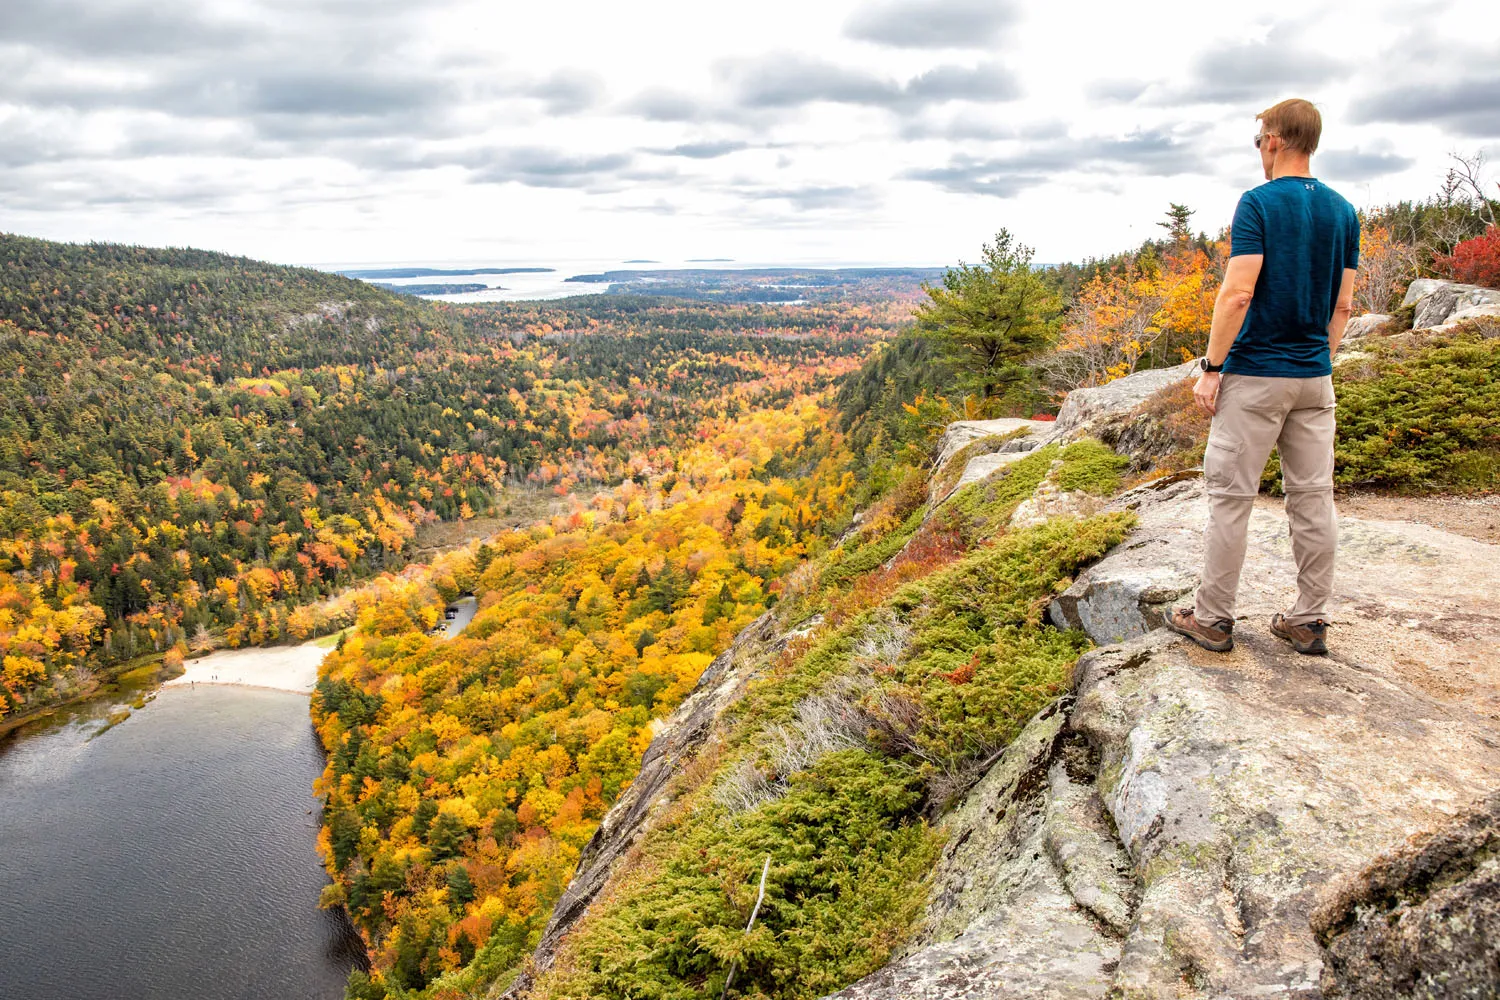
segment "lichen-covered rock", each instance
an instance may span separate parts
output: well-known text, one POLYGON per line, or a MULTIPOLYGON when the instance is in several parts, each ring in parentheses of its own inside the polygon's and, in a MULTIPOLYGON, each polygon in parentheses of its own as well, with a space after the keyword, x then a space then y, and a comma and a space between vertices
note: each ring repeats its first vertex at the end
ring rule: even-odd
POLYGON ((1110 419, 1130 412, 1147 398, 1163 388, 1198 374, 1201 370, 1196 361, 1169 368, 1140 371, 1097 387, 1075 389, 1068 394, 1050 431, 1043 435, 1040 444, 1055 441, 1070 441, 1093 434, 1099 425, 1110 419))
POLYGON ((933 463, 933 473, 938 474, 952 457, 969 444, 987 437, 1010 435, 1022 430, 1028 433, 1019 437, 1014 447, 1008 450, 1019 451, 1027 450, 1035 445, 1021 441, 1046 433, 1051 427, 1051 421, 1037 421, 1019 418, 1001 418, 990 420, 970 420, 958 421, 948 424, 938 443, 936 456, 933 463))
POLYGON ((1500 305, 1500 290, 1436 279, 1417 279, 1410 284, 1401 305, 1414 308, 1412 329, 1426 329, 1446 324, 1458 313, 1477 306, 1500 305))
POLYGON ((1323 993, 1330 1000, 1372 1000, 1396 996, 1425 1000, 1475 1000, 1500 996, 1500 792, 1494 793, 1452 822, 1417 837, 1331 885, 1312 916, 1312 926, 1324 952, 1323 993))
POLYGON ((949 495, 972 483, 986 478, 995 472, 1025 457, 1026 452, 999 452, 986 455, 975 456, 967 462, 961 475, 955 484, 949 495))
POLYGON ((1109 821, 1093 788, 1093 760, 1086 745, 1065 727, 1066 705, 1058 704, 1038 715, 941 824, 949 838, 933 876, 933 888, 923 927, 896 958, 880 970, 832 996, 842 1000, 1020 1000, 1034 997, 1085 1000, 1104 997, 1120 955, 1120 937, 1130 918, 1132 884, 1129 861, 1112 838, 1109 821))
POLYGON ((1393 318, 1389 314, 1367 313, 1352 318, 1347 322, 1343 336, 1343 341, 1347 342, 1362 339, 1388 322, 1393 318))
POLYGON ((1160 626, 1163 611, 1174 601, 1187 595, 1195 588, 1200 570, 1203 496, 1201 477, 1196 471, 1161 478, 1116 498, 1106 509, 1136 511, 1139 522, 1131 537, 1099 563, 1084 571, 1049 608, 1049 619, 1058 627, 1083 629, 1101 643, 1118 642, 1138 637, 1160 626))
POLYGON ((1500 318, 1500 299, 1495 302, 1489 302, 1464 307, 1450 314, 1440 328, 1448 328, 1464 322, 1500 318))
POLYGON ((1086 656, 1080 665, 1071 725, 1101 752, 1099 789, 1134 867, 1141 895, 1112 986, 1125 995, 1145 997, 1317 995, 1323 959, 1308 922, 1320 885, 1481 793, 1500 767, 1492 726, 1457 705, 1433 701, 1396 682, 1375 664, 1304 658, 1265 635, 1242 635, 1233 654, 1218 657, 1160 631, 1086 656))

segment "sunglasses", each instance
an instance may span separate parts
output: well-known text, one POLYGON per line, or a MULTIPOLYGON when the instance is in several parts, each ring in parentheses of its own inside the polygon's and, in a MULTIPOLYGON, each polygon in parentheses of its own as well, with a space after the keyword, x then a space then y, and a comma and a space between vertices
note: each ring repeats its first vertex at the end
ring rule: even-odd
POLYGON ((1258 150, 1262 147, 1262 140, 1268 136, 1276 135, 1279 133, 1269 132, 1257 133, 1253 138, 1254 147, 1258 150))

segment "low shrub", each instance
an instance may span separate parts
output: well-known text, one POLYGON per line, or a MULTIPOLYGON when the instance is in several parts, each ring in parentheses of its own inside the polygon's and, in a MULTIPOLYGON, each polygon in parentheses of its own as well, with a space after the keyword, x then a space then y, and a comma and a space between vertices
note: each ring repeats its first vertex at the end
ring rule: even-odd
POLYGON ((1128 458, 1117 453, 1106 445, 1094 439, 1084 439, 1063 448, 1060 457, 1063 463, 1056 476, 1057 486, 1064 491, 1080 491, 1097 496, 1108 496, 1119 488, 1122 471, 1128 463, 1128 458))
POLYGON ((821 578, 821 585, 826 588, 838 587, 856 577, 875 569, 896 554, 921 526, 924 510, 918 509, 912 511, 900 525, 884 535, 874 534, 861 536, 832 557, 821 578))
POLYGON ((1133 523, 1133 515, 1116 512, 1082 521, 1062 517, 1006 536, 957 563, 897 592, 889 605, 911 622, 910 652, 893 669, 891 693, 922 706, 904 745, 914 752, 924 772, 951 771, 1008 743, 1033 715, 1063 691, 1070 666, 1089 645, 1082 633, 1060 632, 1042 624, 1042 611, 1053 596, 1071 582, 1071 574, 1122 540, 1133 523))
POLYGON ((1500 344, 1500 340, 1462 333, 1423 343, 1382 349, 1373 363, 1359 366, 1339 382, 1336 474, 1338 483, 1411 490, 1437 488, 1464 491, 1488 490, 1500 485, 1500 344))
POLYGON ((589 1000, 650 997, 659 1000, 694 1000, 721 995, 732 963, 736 972, 727 996, 799 999, 823 996, 880 967, 905 937, 926 903, 925 880, 937 857, 940 839, 919 816, 920 782, 897 764, 859 748, 828 753, 810 768, 792 776, 786 793, 739 814, 731 825, 702 814, 654 846, 658 856, 646 860, 610 898, 601 901, 569 943, 555 975, 543 979, 534 995, 540 1000, 589 1000), (756 900, 763 859, 771 858, 764 899, 751 932, 744 929, 756 900))
MULTIPOLYGON (((1335 374, 1338 399, 1335 484, 1406 492, 1483 492, 1500 488, 1500 340, 1460 329, 1455 333, 1403 343, 1371 345, 1372 358, 1340 367, 1335 374)), ((1274 457, 1263 478, 1263 485, 1274 491, 1280 489, 1280 466, 1274 457)))

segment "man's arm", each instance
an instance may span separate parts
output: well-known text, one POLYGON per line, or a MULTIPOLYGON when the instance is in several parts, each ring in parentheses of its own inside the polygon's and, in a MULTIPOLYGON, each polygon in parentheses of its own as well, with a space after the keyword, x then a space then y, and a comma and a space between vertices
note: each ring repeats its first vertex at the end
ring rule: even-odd
POLYGON ((1335 355, 1342 340, 1346 325, 1352 314, 1352 302, 1357 274, 1356 268, 1344 268, 1337 303, 1327 329, 1329 345, 1330 360, 1335 355))
MULTIPOLYGON (((1252 299, 1263 261, 1262 254, 1241 254, 1230 258, 1225 276, 1216 299, 1206 354, 1211 364, 1222 364, 1241 328, 1252 299)), ((1195 401, 1200 408, 1212 415, 1215 411, 1220 379, 1219 373, 1204 372, 1200 377, 1194 390, 1195 401)))

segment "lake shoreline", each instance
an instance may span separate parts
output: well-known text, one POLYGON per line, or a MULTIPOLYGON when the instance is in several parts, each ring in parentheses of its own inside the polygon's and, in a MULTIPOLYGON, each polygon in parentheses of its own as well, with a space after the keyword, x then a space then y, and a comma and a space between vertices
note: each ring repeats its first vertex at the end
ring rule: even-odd
POLYGON ((267 646, 218 651, 196 659, 185 661, 183 673, 162 683, 162 687, 191 687, 197 684, 267 689, 310 696, 317 684, 319 666, 331 648, 313 641, 294 646, 267 646))

